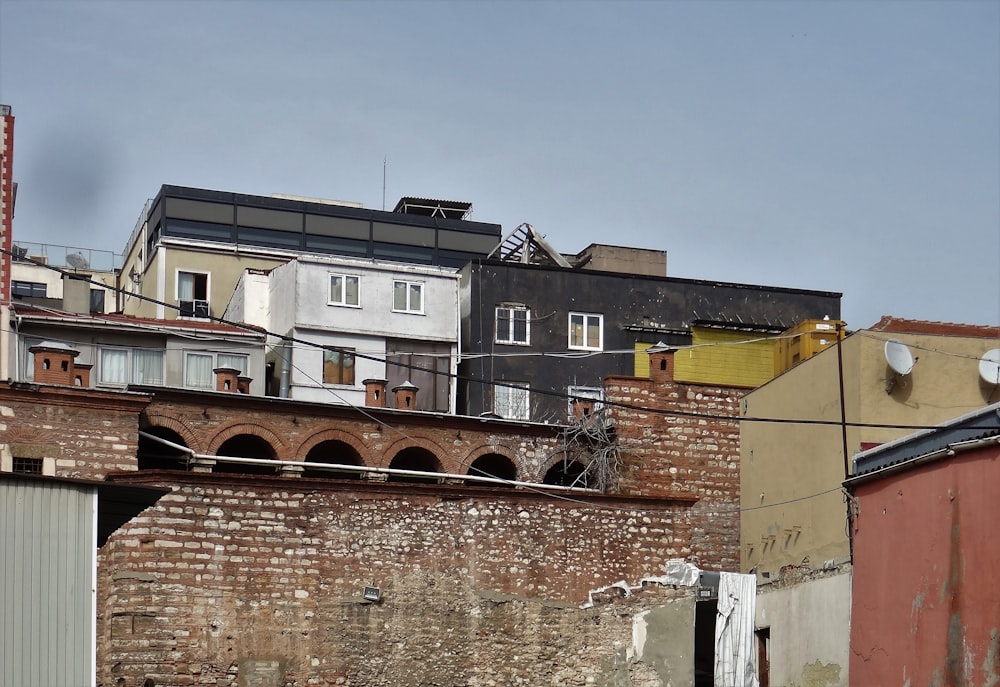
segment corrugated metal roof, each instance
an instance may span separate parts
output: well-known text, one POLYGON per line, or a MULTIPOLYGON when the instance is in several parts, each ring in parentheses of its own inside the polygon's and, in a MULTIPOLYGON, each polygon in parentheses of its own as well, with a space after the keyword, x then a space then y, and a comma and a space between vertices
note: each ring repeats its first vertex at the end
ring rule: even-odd
POLYGON ((15 306, 16 313, 22 317, 39 321, 54 320, 75 322, 82 325, 124 327, 153 327, 167 330, 217 333, 230 335, 237 334, 264 337, 264 329, 253 325, 238 326, 209 321, 146 318, 114 313, 94 315, 39 309, 28 306, 15 306))
POLYGON ((966 414, 933 428, 920 431, 856 454, 854 458, 854 476, 846 482, 851 483, 862 477, 893 467, 923 462, 937 454, 946 457, 948 453, 960 450, 966 445, 978 445, 985 441, 1000 438, 1000 402, 966 414))

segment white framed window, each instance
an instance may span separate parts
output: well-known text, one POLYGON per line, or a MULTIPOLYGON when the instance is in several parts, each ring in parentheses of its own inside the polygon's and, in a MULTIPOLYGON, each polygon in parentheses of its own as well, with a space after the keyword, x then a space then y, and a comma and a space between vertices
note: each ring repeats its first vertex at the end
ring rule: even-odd
POLYGON ((329 297, 328 304, 332 305, 354 307, 360 307, 360 276, 340 274, 330 274, 329 297))
POLYGON ((574 399, 593 399, 594 401, 592 412, 596 412, 602 409, 602 402, 604 399, 604 390, 600 387, 576 386, 567 386, 567 394, 569 397, 567 405, 567 417, 571 419, 575 417, 573 405, 574 399))
POLYGON ((206 272, 197 272, 177 270, 176 283, 178 310, 178 317, 207 319, 210 315, 210 302, 209 298, 210 288, 209 280, 210 274, 206 272))
POLYGON ((502 344, 529 345, 530 341, 530 332, 529 327, 530 311, 523 305, 508 304, 496 307, 495 342, 502 344))
POLYGON ((162 386, 165 382, 164 375, 164 351, 156 349, 101 347, 98 352, 98 385, 124 386, 129 384, 162 386))
POLYGON ((529 388, 527 383, 515 382, 502 382, 502 384, 494 385, 494 413, 506 419, 528 420, 530 416, 529 397, 529 388))
POLYGON ((240 375, 246 375, 248 368, 248 356, 244 354, 216 353, 207 352, 186 352, 185 357, 184 386, 197 389, 215 389, 214 369, 221 368, 229 368, 239 370, 240 375))
POLYGON ((423 282, 417 282, 398 280, 393 280, 393 311, 420 314, 424 313, 423 304, 423 282))
POLYGON ((569 313, 569 336, 568 345, 569 349, 596 350, 603 350, 603 314, 569 313))
POLYGON ((188 353, 185 357, 185 368, 184 385, 188 387, 202 389, 210 389, 214 388, 213 372, 214 366, 214 356, 210 354, 188 353))

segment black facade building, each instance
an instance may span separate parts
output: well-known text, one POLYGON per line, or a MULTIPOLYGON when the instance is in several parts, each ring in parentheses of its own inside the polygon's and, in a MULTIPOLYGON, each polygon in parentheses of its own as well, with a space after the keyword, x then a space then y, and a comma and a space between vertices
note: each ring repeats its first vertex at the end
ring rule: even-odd
POLYGON ((807 319, 840 319, 840 293, 612 272, 494 260, 474 260, 461 271, 462 334, 458 413, 474 415, 486 413, 535 421, 564 422, 570 410, 566 395, 599 398, 605 376, 635 374, 636 345, 662 343, 680 346, 691 344, 692 325, 711 325, 775 335, 807 319))

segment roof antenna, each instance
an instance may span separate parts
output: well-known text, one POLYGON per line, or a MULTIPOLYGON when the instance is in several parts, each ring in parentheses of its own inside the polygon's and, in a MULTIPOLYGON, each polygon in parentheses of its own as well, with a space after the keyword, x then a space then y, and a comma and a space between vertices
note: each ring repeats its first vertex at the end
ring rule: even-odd
POLYGON ((384 157, 383 164, 383 176, 382 199, 382 210, 385 210, 386 184, 386 175, 387 161, 387 157, 384 157))

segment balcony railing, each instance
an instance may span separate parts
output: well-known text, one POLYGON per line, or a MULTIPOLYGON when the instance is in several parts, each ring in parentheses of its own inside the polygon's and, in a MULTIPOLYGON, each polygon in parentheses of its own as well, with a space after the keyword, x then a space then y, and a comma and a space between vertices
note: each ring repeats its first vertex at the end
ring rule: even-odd
POLYGON ((90 249, 77 247, 21 241, 15 241, 12 250, 14 260, 43 262, 48 265, 84 271, 107 272, 120 269, 123 264, 123 256, 110 251, 90 249))

